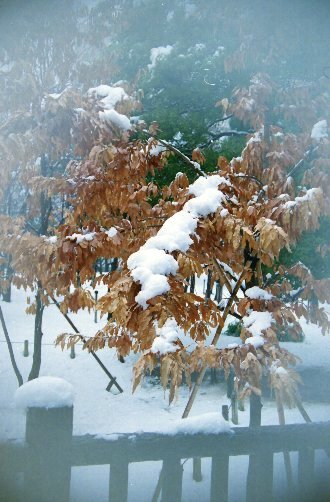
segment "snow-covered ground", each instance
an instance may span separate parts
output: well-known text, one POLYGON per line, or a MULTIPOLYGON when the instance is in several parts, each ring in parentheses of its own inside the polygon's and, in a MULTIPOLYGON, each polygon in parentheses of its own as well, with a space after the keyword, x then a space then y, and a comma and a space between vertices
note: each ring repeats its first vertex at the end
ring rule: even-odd
MULTIPOLYGON (((107 392, 108 379, 91 355, 82 350, 81 344, 76 346, 76 358, 71 360, 69 351, 54 347, 54 340, 59 333, 70 332, 70 326, 54 304, 45 309, 43 329, 44 334, 41 375, 63 378, 72 384, 74 393, 74 435, 89 433, 106 436, 122 432, 153 431, 169 431, 177 426, 188 398, 188 389, 183 386, 176 401, 170 406, 157 379, 146 378, 133 395, 131 391, 132 371, 137 356, 130 356, 123 365, 119 362, 114 351, 107 349, 98 352, 99 357, 125 390, 122 394, 107 392)), ((16 360, 25 382, 31 366, 33 346, 33 317, 25 314, 25 292, 13 289, 12 303, 0 302, 13 345, 16 360), (27 358, 23 356, 23 341, 29 339, 30 354, 27 358)), ((25 412, 15 409, 14 394, 18 386, 10 361, 4 335, 0 331, 0 439, 23 438, 25 430, 25 412)), ((109 475, 109 466, 83 468, 72 468, 72 500, 82 501, 95 500, 107 500, 107 490, 109 475), (91 487, 91 480, 97 475, 97 486, 91 487)), ((330 336, 323 336, 318 329, 309 324, 303 323, 306 339, 302 344, 285 343, 286 347, 301 358, 304 366, 328 368, 329 364, 330 348, 330 336)), ((191 412, 192 417, 207 413, 217 412, 220 420, 221 404, 229 404, 223 384, 211 385, 207 379, 203 385, 191 412)), ((146 469, 146 464, 130 466, 130 500, 150 500, 160 468, 155 462, 150 470, 156 474, 146 481, 141 469, 146 469), (134 495, 144 484, 145 498, 135 499, 134 495)), ((85 336, 90 336, 105 323, 105 318, 94 324, 94 313, 85 311, 78 314, 69 314, 73 321, 85 336)), ((328 403, 303 403, 313 421, 330 420, 330 394, 328 403)), ((194 494, 186 493, 185 482, 183 500, 203 500, 203 494, 209 484, 208 460, 203 460, 203 483, 195 483, 194 494)), ((265 399, 262 414, 262 424, 278 424, 275 402, 265 399)), ((287 423, 304 422, 302 417, 296 409, 284 411, 287 423)), ((239 413, 239 425, 248 425, 249 411, 247 402, 246 410, 239 413)), ((237 338, 223 336, 221 340, 222 347, 237 341, 237 338)), ((244 489, 244 479, 235 484, 235 494, 244 489)), ((184 477, 191 476, 191 460, 185 466, 184 477)), ((235 472, 237 459, 231 459, 231 472, 235 472)))
MULTIPOLYGON (((105 390, 109 379, 90 354, 82 350, 81 344, 76 345, 76 358, 71 360, 69 351, 54 347, 54 341, 57 335, 64 332, 71 332, 67 322, 54 304, 45 309, 44 319, 41 376, 61 376, 73 385, 75 402, 74 415, 74 434, 110 434, 119 432, 150 431, 158 431, 180 418, 187 400, 189 392, 184 385, 180 390, 178 398, 171 406, 158 381, 147 377, 133 395, 131 391, 132 371, 137 356, 128 357, 123 365, 119 362, 114 351, 110 349, 98 350, 98 355, 123 388, 124 393, 116 395, 105 390)), ((32 363, 33 340, 33 316, 25 314, 25 292, 13 288, 13 298, 11 303, 0 302, 12 342, 17 362, 25 382, 32 363), (30 357, 23 357, 23 343, 25 339, 29 339, 30 357)), ((25 414, 15 409, 13 397, 17 386, 17 381, 13 371, 3 333, 0 333, 0 385, 1 419, 0 439, 24 437, 25 414)), ((304 366, 328 368, 330 359, 330 335, 323 336, 318 329, 310 324, 302 323, 306 338, 302 344, 287 343, 283 345, 301 358, 304 366)), ((220 385, 212 385, 206 380, 192 410, 192 416, 207 412, 220 412, 222 404, 229 404, 224 393, 224 387, 220 385)), ((107 321, 101 319, 95 325, 93 312, 82 311, 78 314, 69 314, 72 320, 85 336, 90 336, 107 321)), ((326 420, 330 418, 330 394, 328 404, 304 403, 313 420, 326 420)), ((263 424, 277 423, 276 405, 272 400, 264 405, 262 417, 263 424)), ((296 410, 285 410, 288 423, 301 422, 302 418, 296 410)), ((248 425, 249 413, 247 405, 246 411, 239 414, 240 425, 248 425)), ((224 347, 238 339, 224 335, 219 343, 224 347)))

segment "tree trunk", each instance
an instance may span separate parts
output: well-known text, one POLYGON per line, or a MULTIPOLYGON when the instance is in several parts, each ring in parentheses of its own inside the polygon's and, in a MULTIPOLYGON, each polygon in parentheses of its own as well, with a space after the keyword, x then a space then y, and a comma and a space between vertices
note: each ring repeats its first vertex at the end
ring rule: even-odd
POLYGON ((2 292, 2 298, 4 302, 11 302, 11 281, 9 281, 3 289, 2 292))
POLYGON ((215 298, 215 302, 219 304, 221 302, 222 298, 222 287, 219 280, 217 280, 216 283, 216 289, 215 298))
POLYGON ((41 297, 41 285, 39 285, 36 296, 36 309, 34 331, 34 344, 33 361, 30 373, 28 379, 29 381, 38 378, 40 370, 41 364, 41 360, 42 338, 43 335, 42 330, 42 323, 44 307, 41 297))
POLYGON ((212 271, 210 270, 208 270, 207 283, 205 295, 205 299, 210 299, 212 292, 212 271))
POLYGON ((195 292, 195 274, 193 274, 190 279, 190 293, 194 294, 195 292))
POLYGON ((18 381, 19 386, 23 385, 23 379, 21 374, 18 368, 15 358, 14 353, 10 339, 7 329, 2 311, 1 306, 0 307, 0 318, 3 330, 6 340, 9 352, 12 365, 16 376, 18 381))
POLYGON ((11 267, 11 257, 9 257, 6 264, 4 266, 4 272, 3 277, 5 281, 5 285, 2 288, 1 292, 3 300, 3 301, 7 302, 11 302, 11 295, 12 287, 11 289, 12 283, 12 277, 13 271, 11 267))

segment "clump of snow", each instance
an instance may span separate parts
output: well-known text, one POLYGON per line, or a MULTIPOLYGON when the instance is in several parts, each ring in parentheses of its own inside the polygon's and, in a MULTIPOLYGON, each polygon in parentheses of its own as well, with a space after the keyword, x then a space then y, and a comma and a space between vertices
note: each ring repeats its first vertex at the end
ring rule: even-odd
POLYGON ((149 299, 169 291, 169 285, 165 275, 176 274, 178 268, 178 264, 174 258, 163 250, 153 248, 149 249, 142 247, 140 250, 130 256, 127 262, 127 266, 131 270, 131 274, 135 282, 140 282, 141 286, 141 290, 138 294, 135 299, 143 308, 147 308, 147 302, 149 299))
POLYGON ((168 12, 166 18, 167 22, 173 21, 172 20, 174 16, 174 11, 172 10, 168 12))
POLYGON ((228 423, 223 418, 221 414, 217 412, 211 412, 174 421, 168 426, 160 431, 161 432, 168 435, 185 434, 193 434, 204 433, 208 434, 229 433, 233 433, 228 423))
POLYGON ((250 344, 257 348, 261 347, 263 345, 265 341, 263 337, 261 336, 252 336, 254 337, 250 337, 245 340, 245 344, 250 344))
POLYGON ((197 197, 203 195, 207 189, 216 189, 221 183, 225 184, 229 186, 230 182, 223 177, 218 175, 204 177, 203 176, 199 177, 193 184, 189 186, 189 193, 197 197))
POLYGON ((272 314, 269 312, 264 312, 252 311, 249 315, 243 318, 243 323, 244 327, 250 331, 254 336, 260 336, 261 332, 271 327, 273 320, 272 314))
POLYGON ((49 97, 56 100, 60 98, 62 94, 63 93, 50 93, 52 94, 48 94, 48 98, 49 97))
POLYGON ((130 130, 132 126, 130 121, 128 117, 125 115, 119 113, 115 110, 114 109, 110 109, 110 110, 107 109, 103 111, 99 111, 99 116, 103 121, 114 125, 120 129, 127 130, 125 131, 130 130))
POLYGON ((319 142, 323 139, 327 139, 328 137, 327 126, 328 128, 327 121, 325 120, 321 120, 314 124, 313 129, 312 127, 311 138, 313 139, 317 142, 319 142))
POLYGON ((248 298, 253 299, 257 299, 268 300, 272 299, 272 295, 268 292, 262 289, 257 286, 252 286, 254 287, 248 288, 245 292, 245 294, 248 298))
POLYGON ((57 242, 57 236, 55 235, 53 236, 47 237, 46 236, 45 241, 51 244, 56 244, 57 242))
POLYGON ((161 249, 170 252, 176 250, 180 250, 184 252, 188 250, 193 241, 189 235, 195 231, 197 226, 197 220, 194 214, 184 211, 179 211, 165 221, 163 225, 156 235, 148 239, 142 248, 151 249, 161 249))
POLYGON ((118 232, 116 228, 115 227, 111 227, 110 229, 105 232, 109 238, 113 238, 118 232))
POLYGON ((296 197, 293 201, 288 201, 282 206, 285 208, 292 208, 298 204, 301 203, 312 200, 315 195, 320 192, 320 188, 310 188, 312 189, 308 189, 304 195, 296 197))
POLYGON ((152 138, 149 138, 148 143, 148 152, 150 156, 157 156, 166 151, 166 147, 160 143, 158 142, 154 142, 154 143, 150 148, 150 143, 153 141, 152 138))
POLYGON ((100 101, 104 108, 109 110, 115 108, 116 104, 124 100, 130 99, 122 87, 114 87, 106 85, 100 85, 94 88, 90 88, 86 93, 90 96, 95 96, 98 98, 102 98, 100 101))
POLYGON ((174 319, 167 319, 165 323, 161 328, 157 327, 156 332, 157 335, 154 340, 151 349, 151 353, 158 353, 161 355, 172 352, 176 351, 178 347, 175 343, 178 339, 179 335, 179 327, 174 319))
POLYGON ((223 193, 217 190, 211 188, 204 191, 205 192, 197 197, 188 201, 185 205, 185 210, 197 216, 204 217, 216 211, 225 197, 223 193))
POLYGON ((165 46, 161 46, 154 48, 151 49, 150 54, 150 58, 151 64, 147 65, 150 70, 154 68, 155 67, 158 60, 160 60, 164 59, 168 56, 169 56, 173 49, 173 46, 169 45, 165 46))
POLYGON ((278 374, 283 375, 287 375, 288 372, 287 371, 284 367, 280 366, 276 368, 275 373, 278 374))
POLYGON ((228 184, 227 180, 217 175, 205 177, 199 177, 189 188, 189 192, 196 197, 187 201, 182 210, 167 219, 156 235, 148 239, 140 249, 129 257, 127 265, 134 280, 141 282, 141 292, 134 298, 143 308, 147 307, 147 300, 169 291, 169 286, 166 276, 170 274, 175 275, 178 268, 178 263, 169 253, 175 250, 184 252, 188 250, 193 241, 190 236, 196 230, 199 217, 215 212, 220 206, 225 197, 223 193, 218 190, 218 185, 222 183, 228 184))
POLYGON ((132 277, 136 274, 145 267, 152 273, 155 274, 167 275, 176 273, 178 267, 177 263, 174 258, 170 255, 165 253, 165 251, 160 249, 150 249, 143 247, 138 251, 130 256, 127 262, 128 267, 132 270, 132 277))
POLYGON ((73 404, 73 387, 70 383, 63 379, 58 377, 43 376, 28 382, 16 390, 14 398, 17 407, 25 409, 34 407, 43 408, 71 407, 73 404))
POLYGON ((95 235, 95 232, 90 232, 83 234, 75 233, 71 235, 66 237, 66 240, 74 241, 78 244, 79 244, 84 241, 92 241, 95 235))

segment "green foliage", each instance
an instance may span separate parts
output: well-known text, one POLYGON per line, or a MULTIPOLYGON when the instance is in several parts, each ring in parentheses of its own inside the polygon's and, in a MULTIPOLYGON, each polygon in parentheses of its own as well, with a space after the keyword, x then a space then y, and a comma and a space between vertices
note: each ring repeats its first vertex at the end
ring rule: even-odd
POLYGON ((330 218, 323 217, 320 222, 320 227, 318 230, 311 232, 304 232, 291 254, 286 250, 281 251, 280 262, 289 267, 300 261, 307 267, 309 268, 316 279, 330 278, 330 256, 329 252, 323 256, 322 253, 320 253, 322 246, 330 246, 330 218))
POLYGON ((226 330, 224 332, 225 335, 230 336, 236 337, 240 337, 241 332, 242 328, 242 323, 239 321, 234 321, 236 322, 229 323, 226 330))
POLYGON ((290 327, 277 325, 276 330, 277 339, 281 342, 290 342, 299 343, 304 341, 304 334, 302 330, 298 333, 294 330, 291 330, 290 327))

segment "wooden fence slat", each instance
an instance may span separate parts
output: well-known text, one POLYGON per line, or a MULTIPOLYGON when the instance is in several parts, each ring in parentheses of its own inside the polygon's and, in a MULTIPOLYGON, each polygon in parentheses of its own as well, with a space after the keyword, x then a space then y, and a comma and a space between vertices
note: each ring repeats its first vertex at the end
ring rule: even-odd
POLYGON ((182 497, 182 481, 183 469, 180 458, 167 457, 167 458, 163 460, 162 475, 162 493, 161 502, 180 502, 182 497))
POLYGON ((1 458, 0 469, 0 502, 5 502, 17 500, 19 499, 19 493, 16 482, 15 467, 14 465, 10 466, 6 461, 7 460, 1 458))
POLYGON ((22 496, 21 490, 17 483, 17 473, 24 471, 24 469, 29 459, 28 458, 25 445, 14 440, 9 440, 5 442, 0 441, 0 502, 6 502, 18 500, 21 500, 22 496))
POLYGON ((73 422, 73 407, 62 407, 60 408, 30 408, 27 410, 26 431, 26 440, 29 450, 28 454, 29 458, 25 471, 25 478, 24 489, 25 501, 42 502, 68 502, 70 491, 71 467, 71 446, 73 422))
POLYGON ((246 502, 270 502, 273 498, 273 453, 262 448, 258 454, 250 455, 246 489, 246 502))
POLYGON ((310 448, 301 448, 298 453, 298 489, 300 490, 301 500, 308 498, 308 493, 312 494, 314 491, 314 485, 313 487, 314 479, 314 450, 310 448))
POLYGON ((256 454, 267 445, 273 453, 287 451, 298 451, 302 445, 316 449, 330 449, 330 422, 322 423, 274 425, 256 427, 236 427, 233 433, 207 434, 197 433, 192 437, 188 434, 178 434, 174 436, 169 436, 162 434, 150 433, 136 434, 132 438, 132 434, 122 434, 116 441, 112 441, 87 435, 73 438, 73 448, 72 465, 76 466, 109 464, 124 453, 129 462, 162 461, 164 457, 170 457, 174 454, 179 458, 208 457, 216 456, 221 451, 226 451, 232 456, 256 454))
POLYGON ((110 464, 110 469, 109 492, 109 502, 126 502, 128 497, 128 472, 129 466, 128 462, 122 459, 118 459, 110 464))
POLYGON ((200 457, 197 457, 193 458, 193 480, 197 482, 201 482, 203 478, 202 475, 202 466, 201 459, 200 457))
POLYGON ((229 459, 229 455, 224 453, 223 453, 216 456, 212 457, 211 478, 211 487, 210 502, 227 502, 228 498, 228 491, 229 459))

